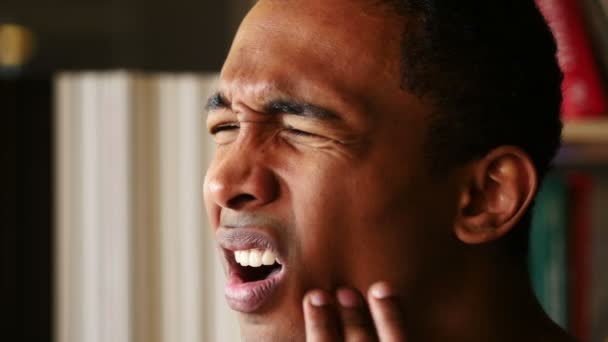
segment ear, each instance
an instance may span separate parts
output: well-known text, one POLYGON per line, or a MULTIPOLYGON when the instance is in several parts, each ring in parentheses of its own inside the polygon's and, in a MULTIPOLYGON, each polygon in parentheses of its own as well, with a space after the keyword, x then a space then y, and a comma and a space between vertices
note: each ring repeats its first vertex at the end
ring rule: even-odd
POLYGON ((460 196, 458 215, 455 221, 455 233, 460 240, 469 244, 479 244, 489 242, 500 238, 510 231, 522 217, 532 201, 537 189, 537 173, 529 156, 519 148, 511 146, 503 146, 493 150, 482 159, 472 163, 465 176, 465 183, 460 196))

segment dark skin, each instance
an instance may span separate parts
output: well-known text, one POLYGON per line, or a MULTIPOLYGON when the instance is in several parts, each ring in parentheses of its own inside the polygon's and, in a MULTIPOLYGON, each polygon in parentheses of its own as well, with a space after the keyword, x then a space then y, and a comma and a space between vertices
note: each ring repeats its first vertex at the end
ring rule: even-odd
POLYGON ((569 341, 568 337, 545 316, 533 296, 524 268, 506 257, 499 240, 515 226, 530 204, 538 186, 535 168, 525 152, 513 146, 501 146, 480 159, 436 177, 427 171, 428 160, 423 152, 429 113, 434 110, 433 103, 402 90, 399 40, 403 26, 402 19, 372 2, 345 0, 261 0, 244 20, 224 66, 217 101, 212 101, 207 124, 218 146, 205 180, 205 200, 210 221, 215 233, 255 217, 256 227, 234 229, 260 229, 280 241, 287 276, 270 301, 258 309, 239 314, 243 339, 247 341, 521 341, 569 341))

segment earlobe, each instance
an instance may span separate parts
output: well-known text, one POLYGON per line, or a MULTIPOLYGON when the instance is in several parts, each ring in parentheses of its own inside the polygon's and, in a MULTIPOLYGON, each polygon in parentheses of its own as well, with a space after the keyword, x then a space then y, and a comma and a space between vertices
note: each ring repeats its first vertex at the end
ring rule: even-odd
POLYGON ((500 238, 509 232, 521 218, 529 206, 536 191, 536 172, 531 160, 523 151, 516 147, 505 146, 496 149, 491 152, 483 159, 473 162, 469 170, 468 183, 463 187, 458 215, 454 227, 455 233, 460 240, 469 244, 477 244, 489 242, 500 238))

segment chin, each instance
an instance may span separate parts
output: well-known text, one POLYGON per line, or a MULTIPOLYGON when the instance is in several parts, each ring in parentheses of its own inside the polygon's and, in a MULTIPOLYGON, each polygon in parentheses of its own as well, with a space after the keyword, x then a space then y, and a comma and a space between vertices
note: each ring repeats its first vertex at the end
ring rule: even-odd
POLYGON ((268 317, 262 317, 251 315, 241 314, 240 321, 241 340, 244 342, 255 342, 262 341, 267 342, 300 341, 305 342, 304 326, 298 326, 292 322, 283 319, 279 320, 274 320, 268 317))
POLYGON ((305 342, 305 336, 303 333, 301 334, 291 331, 286 331, 278 327, 273 328, 271 327, 266 327, 262 328, 258 327, 253 328, 241 327, 241 340, 244 342, 257 342, 261 341, 268 342, 275 342, 300 341, 305 342))

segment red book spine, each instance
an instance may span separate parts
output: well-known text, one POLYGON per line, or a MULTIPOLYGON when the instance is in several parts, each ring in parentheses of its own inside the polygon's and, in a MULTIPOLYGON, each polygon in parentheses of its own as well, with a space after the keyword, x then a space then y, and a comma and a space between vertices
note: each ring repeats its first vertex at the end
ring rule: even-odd
POLYGON ((582 9, 577 0, 536 0, 537 6, 543 14, 555 36, 558 47, 558 60, 561 68, 564 73, 564 80, 562 86, 563 99, 562 110, 562 116, 564 120, 577 120, 597 117, 606 114, 608 106, 604 95, 593 52, 589 38, 585 31, 582 9))
POLYGON ((568 179, 571 191, 570 218, 570 246, 569 250, 570 286, 570 332, 581 341, 588 341, 590 332, 591 312, 589 293, 590 293, 591 267, 591 202, 592 180, 590 175, 582 172, 577 172, 570 175, 568 179))

